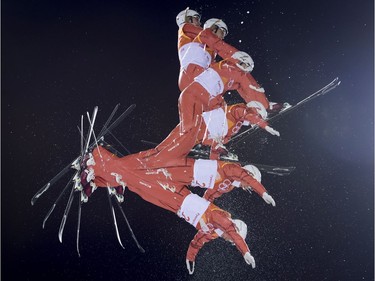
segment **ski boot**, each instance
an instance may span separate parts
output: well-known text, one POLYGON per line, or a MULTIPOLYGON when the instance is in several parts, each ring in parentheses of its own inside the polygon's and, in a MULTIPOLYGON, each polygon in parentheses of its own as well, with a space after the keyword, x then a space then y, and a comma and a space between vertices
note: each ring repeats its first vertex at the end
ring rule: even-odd
POLYGON ((209 152, 210 148, 211 147, 200 144, 196 144, 190 151, 189 156, 193 157, 194 158, 208 158, 209 156, 210 150, 209 152))
POLYGON ((291 107, 291 105, 290 104, 286 102, 284 103, 280 103, 270 102, 269 104, 269 108, 267 109, 267 113, 272 116, 282 112, 291 107))
POLYGON ((214 147, 211 148, 210 157, 210 159, 215 159, 225 161, 238 161, 238 157, 236 154, 229 152, 227 148, 222 144, 219 144, 214 147))
POLYGON ((81 192, 81 202, 85 203, 88 201, 88 197, 95 191, 97 187, 93 181, 95 178, 94 168, 90 167, 95 165, 94 159, 91 153, 87 153, 87 154, 83 156, 82 161, 78 161, 78 159, 72 163, 72 168, 76 169, 77 172, 73 179, 74 183, 74 189, 81 192))
POLYGON ((233 161, 235 162, 239 161, 238 155, 237 155, 233 153, 229 152, 225 155, 220 155, 219 160, 233 162, 233 161))
POLYGON ((120 185, 120 186, 113 187, 109 187, 110 193, 110 195, 114 195, 119 203, 122 203, 124 200, 124 187, 120 185))

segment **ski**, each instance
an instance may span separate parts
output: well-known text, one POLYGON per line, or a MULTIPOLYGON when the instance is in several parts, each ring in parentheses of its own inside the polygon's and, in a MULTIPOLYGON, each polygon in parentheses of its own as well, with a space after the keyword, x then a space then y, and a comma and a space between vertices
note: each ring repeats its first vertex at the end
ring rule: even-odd
POLYGON ((291 166, 274 166, 261 164, 253 163, 248 163, 255 166, 260 170, 268 174, 271 174, 279 176, 286 176, 291 174, 296 168, 297 167, 291 166))
MULTIPOLYGON (((91 136, 93 133, 93 128, 96 118, 98 110, 98 107, 96 106, 93 111, 92 118, 91 120, 88 111, 87 113, 87 117, 89 121, 90 125, 90 129, 89 130, 88 135, 85 142, 86 142, 84 146, 85 148, 83 154, 87 153, 90 145, 91 136)), ((97 141, 93 142, 96 143, 96 142, 97 141)), ((83 155, 80 156, 83 157, 83 155)))
MULTIPOLYGON (((280 176, 284 176, 289 175, 294 171, 296 167, 292 166, 274 166, 270 165, 258 164, 242 161, 239 160, 237 155, 232 153, 228 153, 228 155, 221 155, 219 160, 222 161, 238 163, 242 166, 248 165, 249 164, 253 165, 257 167, 262 171, 267 173, 280 176)), ((203 146, 198 145, 191 149, 188 157, 196 159, 209 159, 210 151, 203 146)), ((141 140, 141 142, 149 145, 156 146, 157 144, 151 141, 141 140)))
MULTIPOLYGON (((283 110, 269 118, 267 120, 269 123, 281 117, 282 116, 295 110, 301 106, 320 96, 324 95, 336 88, 336 87, 340 85, 341 82, 337 76, 336 78, 319 90, 313 93, 307 97, 295 104, 283 110)), ((242 141, 257 131, 260 127, 256 126, 248 129, 239 134, 238 134, 230 139, 228 143, 230 148, 232 147, 239 142, 242 141)))
POLYGON ((132 237, 141 253, 145 253, 145 251, 141 245, 139 243, 131 227, 129 222, 121 205, 117 200, 115 200, 124 218, 130 232, 132 236, 132 237))
MULTIPOLYGON (((241 165, 241 166, 250 165, 250 164, 255 166, 260 170, 268 174, 271 174, 281 176, 285 176, 289 175, 294 171, 296 167, 292 166, 279 166, 260 164, 249 162, 241 161, 236 158, 225 156, 220 156, 220 161, 223 161, 237 163, 241 165)), ((209 155, 204 152, 202 153, 196 153, 199 151, 195 150, 196 151, 188 156, 188 157, 196 159, 209 159, 209 155)))
POLYGON ((78 219, 77 224, 76 241, 76 247, 79 258, 81 255, 80 256, 79 244, 80 231, 81 219, 81 211, 82 205, 81 207, 82 203, 81 200, 78 200, 78 219))
MULTIPOLYGON (((64 168, 46 184, 39 190, 34 195, 31 200, 31 205, 34 205, 38 198, 49 189, 49 187, 53 185, 55 183, 66 174, 70 170, 72 166, 77 166, 81 159, 81 156, 78 156, 64 168)), ((116 106, 110 117, 107 121, 100 134, 98 135, 98 139, 102 139, 106 134, 110 132, 122 122, 122 120, 132 112, 136 106, 137 105, 133 104, 127 108, 109 127, 107 127, 115 112, 116 110, 117 112, 118 105, 116 105, 116 106)), ((91 148, 95 145, 95 142, 88 146, 91 148)), ((84 148, 82 144, 82 149, 84 152, 84 148)))
POLYGON ((45 226, 45 225, 50 215, 51 215, 55 208, 58 202, 59 202, 63 195, 66 191, 71 183, 75 175, 75 173, 70 179, 62 191, 59 195, 45 217, 43 221, 42 227, 44 230, 45 226))
MULTIPOLYGON (((87 137, 85 141, 83 154, 79 157, 84 160, 84 156, 88 151, 90 140, 92 135, 94 135, 95 141, 95 145, 97 142, 94 132, 94 126, 98 110, 98 107, 96 106, 93 111, 91 118, 88 112, 87 113, 87 117, 90 125, 89 128, 87 137)), ((65 211, 61 222, 58 234, 59 239, 62 244, 62 237, 66 221, 69 214, 72 203, 74 198, 74 194, 76 185, 76 181, 72 187, 71 191, 65 211)), ((79 234, 80 220, 81 212, 81 208, 79 208, 79 222, 77 228, 77 244, 79 240, 78 232, 79 234)), ((83 124, 81 120, 81 143, 83 143, 83 137, 82 133, 83 129, 83 124)), ((80 171, 79 169, 75 174, 76 177, 80 171)), ((77 250, 78 248, 78 243, 77 245, 77 250)), ((79 255, 79 251, 78 249, 78 253, 79 255)), ((81 162, 80 165, 81 167, 81 162)), ((79 198, 78 199, 80 202, 79 198)))
POLYGON ((123 249, 125 249, 122 243, 118 228, 117 221, 113 205, 111 199, 111 194, 110 187, 107 187, 108 194, 108 199, 111 212, 115 229, 117 238, 120 245, 123 249))
POLYGON ((74 197, 74 187, 72 187, 71 192, 69 196, 68 202, 66 206, 62 220, 60 224, 58 235, 60 243, 62 243, 62 237, 63 233, 67 218, 69 214, 70 210, 74 197))

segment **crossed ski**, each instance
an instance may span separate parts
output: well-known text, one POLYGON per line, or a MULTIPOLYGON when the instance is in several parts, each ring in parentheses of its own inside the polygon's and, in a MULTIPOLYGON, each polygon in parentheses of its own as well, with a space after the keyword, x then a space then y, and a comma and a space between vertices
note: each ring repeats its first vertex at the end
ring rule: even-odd
MULTIPOLYGON (((87 111, 87 116, 89 123, 89 128, 86 139, 83 137, 83 116, 81 116, 81 126, 80 130, 81 138, 81 154, 71 162, 38 191, 36 193, 31 200, 31 204, 34 205, 38 198, 50 188, 50 187, 60 179, 73 167, 77 170, 60 193, 58 197, 44 218, 42 227, 44 228, 47 220, 54 210, 57 204, 61 199, 63 194, 68 190, 69 185, 75 177, 80 175, 82 163, 85 155, 92 148, 98 145, 98 140, 104 141, 103 136, 110 133, 121 145, 127 152, 129 152, 115 137, 111 132, 121 121, 133 111, 135 104, 130 106, 108 127, 118 109, 119 104, 117 104, 97 137, 95 135, 94 128, 98 107, 95 107, 91 117, 87 111), (95 140, 90 144, 92 135, 95 140)), ((336 78, 324 87, 292 106, 271 117, 266 121, 271 122, 285 114, 290 112, 318 97, 326 94, 340 85, 341 81, 336 78)), ((282 176, 289 175, 296 167, 281 167, 251 163, 267 173, 282 176)), ((71 207, 76 189, 74 184, 73 184, 59 229, 58 236, 61 243, 63 232, 71 207)), ((117 224, 117 220, 111 198, 111 194, 110 187, 107 187, 109 203, 117 238, 122 248, 124 248, 120 236, 117 224)), ((231 147, 242 140, 248 137, 256 131, 259 127, 253 127, 233 137, 229 142, 232 142, 231 147)), ((132 237, 142 254, 145 250, 140 246, 128 221, 124 211, 119 202, 115 200, 125 220, 132 237)), ((77 235, 76 242, 78 255, 80 256, 79 246, 79 242, 81 218, 81 209, 82 201, 78 199, 78 212, 77 235)), ((195 158, 208 158, 208 152, 197 149, 193 149, 189 156, 195 158)), ((223 158, 220 160, 237 162, 243 165, 250 164, 238 160, 237 158, 223 158)), ((158 145, 152 142, 142 141, 149 144, 158 145)))
MULTIPOLYGON (((57 204, 61 199, 63 195, 68 189, 75 177, 79 177, 81 170, 81 165, 85 155, 92 148, 98 145, 98 140, 104 141, 103 137, 108 133, 114 137, 111 131, 127 116, 132 112, 136 105, 134 104, 130 106, 109 126, 110 122, 117 111, 119 104, 117 104, 102 129, 97 138, 94 132, 94 126, 98 108, 95 106, 93 113, 90 117, 87 111, 87 116, 89 123, 89 128, 86 139, 83 135, 83 114, 81 117, 81 126, 80 130, 81 140, 81 154, 71 162, 36 193, 31 200, 31 204, 34 205, 36 201, 42 194, 48 190, 50 186, 54 184, 73 168, 77 170, 60 193, 58 197, 44 218, 42 227, 44 228, 48 219, 54 210, 57 204), (90 145, 90 142, 92 135, 95 139, 90 145)), ((75 184, 73 184, 66 207, 65 206, 64 214, 61 221, 58 234, 59 240, 62 244, 62 237, 67 218, 69 214, 72 203, 74 199, 74 195, 76 190, 75 184)), ((117 238, 122 248, 124 249, 120 236, 117 224, 117 221, 113 205, 111 199, 110 187, 107 186, 109 203, 115 229, 117 238)), ((134 241, 141 252, 144 253, 144 250, 137 240, 122 207, 119 202, 116 201, 134 241)), ((80 257, 79 244, 81 217, 81 208, 82 202, 79 198, 78 203, 78 216, 76 242, 77 252, 80 257)))

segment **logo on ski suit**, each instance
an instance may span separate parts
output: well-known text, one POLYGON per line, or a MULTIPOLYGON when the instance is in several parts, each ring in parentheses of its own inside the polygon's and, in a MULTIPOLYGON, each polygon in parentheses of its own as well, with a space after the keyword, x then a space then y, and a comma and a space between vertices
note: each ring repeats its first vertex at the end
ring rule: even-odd
POLYGON ((218 190, 224 192, 226 192, 231 185, 233 183, 228 179, 226 179, 218 185, 218 190))

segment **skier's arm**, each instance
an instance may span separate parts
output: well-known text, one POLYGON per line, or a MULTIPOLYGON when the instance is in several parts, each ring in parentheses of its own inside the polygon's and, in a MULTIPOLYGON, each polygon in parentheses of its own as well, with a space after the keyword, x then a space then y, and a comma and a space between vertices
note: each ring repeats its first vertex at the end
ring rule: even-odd
POLYGON ((243 104, 236 104, 232 106, 231 106, 228 112, 234 120, 244 121, 243 124, 244 126, 253 125, 257 125, 262 128, 264 129, 268 124, 265 120, 261 118, 258 114, 251 109, 245 106, 247 105, 243 104))
POLYGON ((269 106, 269 102, 265 94, 265 90, 259 85, 250 73, 246 73, 238 69, 239 74, 237 78, 237 81, 239 84, 238 88, 236 89, 240 95, 245 101, 247 103, 251 102, 252 101, 258 101, 263 104, 263 106, 267 109, 269 106))
POLYGON ((233 181, 237 181, 240 182, 241 186, 244 187, 251 187, 251 189, 255 191, 258 195, 262 197, 265 192, 267 192, 267 191, 264 186, 260 183, 254 178, 248 174, 248 172, 238 165, 237 164, 227 163, 227 164, 223 166, 223 170, 227 177, 233 180, 233 181))
POLYGON ((189 23, 186 23, 181 27, 180 32, 180 36, 184 36, 191 39, 192 41, 202 30, 202 28, 189 23), (182 35, 181 33, 182 31, 182 35))
POLYGON ((216 233, 205 233, 201 230, 199 230, 190 243, 189 246, 186 257, 186 259, 192 262, 194 262, 199 251, 203 246, 205 243, 215 239, 219 237, 216 233))
POLYGON ((252 265, 253 269, 255 266, 255 260, 251 255, 248 246, 245 241, 237 231, 233 222, 230 218, 230 214, 221 209, 217 207, 211 211, 210 216, 210 221, 215 228, 219 229, 224 232, 221 236, 225 239, 228 239, 234 243, 236 247, 241 253, 245 260, 247 264, 252 265))
POLYGON ((237 49, 225 42, 216 35, 213 33, 211 29, 207 28, 202 31, 198 34, 194 40, 194 42, 196 42, 201 43, 206 45, 211 49, 218 53, 222 58, 230 58, 234 53, 238 51, 237 49))

